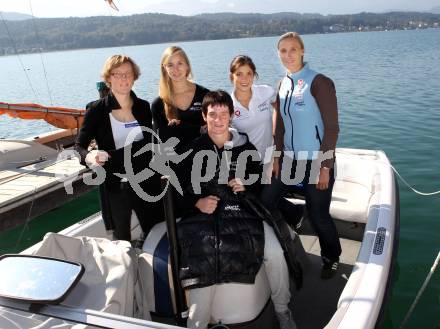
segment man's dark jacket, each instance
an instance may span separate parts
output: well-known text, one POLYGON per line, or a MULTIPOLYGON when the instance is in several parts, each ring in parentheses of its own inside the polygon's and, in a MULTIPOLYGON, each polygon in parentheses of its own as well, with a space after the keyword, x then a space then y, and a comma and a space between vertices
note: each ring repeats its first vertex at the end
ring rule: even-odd
MULTIPOLYGON (((258 156, 242 163, 237 163, 238 156, 244 151, 253 151, 258 154, 255 147, 249 142, 247 136, 231 130, 232 139, 223 149, 219 149, 206 133, 191 143, 187 148, 193 150, 191 155, 187 157, 179 167, 179 176, 182 180, 184 195, 180 206, 184 216, 178 227, 178 232, 180 247, 180 277, 183 287, 194 288, 208 286, 219 283, 235 282, 242 283, 253 283, 262 263, 264 254, 264 232, 262 222, 258 217, 243 206, 240 194, 234 194, 231 188, 226 185, 229 180, 235 177, 235 173, 240 171, 240 165, 246 165, 246 176, 241 178, 248 178, 249 174, 261 174, 260 160, 258 156), (191 183, 191 174, 194 158, 198 151, 212 151, 211 156, 216 157, 215 175, 209 182, 201 183, 200 193, 196 193, 191 183), (201 213, 195 206, 196 200, 210 195, 214 195, 220 198, 216 211, 212 214, 201 213), (223 177, 223 182, 219 182, 219 177, 223 177), (229 151, 227 155, 222 151, 229 151), (222 162, 225 167, 220 166, 222 162)), ((251 193, 258 190, 259 178, 256 183, 246 186, 246 193, 251 193)), ((207 172, 207 158, 201 165, 203 177, 207 172)))

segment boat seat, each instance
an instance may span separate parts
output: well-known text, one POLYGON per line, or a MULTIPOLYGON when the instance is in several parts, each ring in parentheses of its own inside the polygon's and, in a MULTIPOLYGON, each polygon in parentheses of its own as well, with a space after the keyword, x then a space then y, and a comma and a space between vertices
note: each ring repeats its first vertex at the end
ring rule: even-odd
POLYGON ((371 162, 359 160, 348 154, 338 154, 336 159, 336 179, 332 195, 332 200, 330 208, 330 213, 333 218, 353 222, 366 223, 368 218, 368 212, 371 198, 375 191, 375 181, 377 173, 376 167, 371 162))
MULTIPOLYGON (((150 311, 160 316, 169 317, 174 315, 175 311, 175 305, 171 269, 169 262, 169 251, 168 240, 166 234, 166 224, 163 222, 155 225, 148 235, 144 243, 143 248, 144 253, 140 255, 139 264, 139 272, 143 287, 143 291, 147 292, 147 303, 150 307, 150 311)), ((232 283, 217 285, 212 305, 211 323, 216 323, 221 322, 227 324, 245 322, 255 319, 263 310, 270 296, 270 289, 263 263, 256 277, 255 284, 242 284, 232 283)))

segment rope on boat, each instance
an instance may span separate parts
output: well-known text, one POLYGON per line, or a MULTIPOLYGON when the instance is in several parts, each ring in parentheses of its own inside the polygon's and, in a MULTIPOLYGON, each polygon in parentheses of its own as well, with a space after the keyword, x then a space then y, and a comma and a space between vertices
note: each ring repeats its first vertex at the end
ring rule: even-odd
POLYGON ((407 187, 417 194, 424 196, 431 196, 433 195, 440 194, 440 190, 432 192, 422 192, 417 190, 408 183, 400 174, 397 170, 398 169, 394 168, 390 163, 389 165, 393 170, 396 174, 402 181, 407 187))
POLYGON ((31 217, 34 204, 34 202, 36 198, 37 187, 34 185, 33 184, 34 190, 34 191, 32 194, 32 199, 29 210, 28 215, 24 224, 23 228, 20 233, 19 238, 16 243, 14 249, 17 250, 19 245, 20 245, 24 235, 25 230, 29 230, 29 224, 31 217))
MULTIPOLYGON (((391 163, 387 162, 378 161, 378 163, 384 164, 390 166, 390 167, 394 172, 408 188, 417 194, 424 196, 430 196, 440 194, 440 190, 439 190, 432 192, 423 192, 419 191, 409 184, 402 176, 398 171, 391 163)), ((337 153, 339 153, 351 155, 352 153, 342 150, 338 150, 337 153)))
POLYGON ((418 303, 421 296, 425 290, 428 284, 432 277, 432 276, 436 269, 439 263, 440 259, 440 250, 424 282, 422 286, 419 290, 417 294, 415 299, 406 315, 399 328, 401 329, 404 328, 418 303))

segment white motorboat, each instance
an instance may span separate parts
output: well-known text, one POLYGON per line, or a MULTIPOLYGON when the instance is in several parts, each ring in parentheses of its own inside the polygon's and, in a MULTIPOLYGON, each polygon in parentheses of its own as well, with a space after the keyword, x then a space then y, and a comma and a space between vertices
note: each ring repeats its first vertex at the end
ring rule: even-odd
MULTIPOLYGON (((319 279, 320 265, 319 244, 312 230, 304 223, 301 228, 300 237, 310 263, 302 289, 294 293, 291 304, 295 320, 299 328, 327 328, 368 329, 380 326, 391 288, 394 264, 397 252, 399 227, 399 204, 398 187, 389 161, 383 151, 351 149, 337 149, 337 176, 332 198, 331 213, 338 229, 343 250, 337 275, 329 280, 319 279)), ((157 224, 149 234, 141 249, 132 248, 128 242, 111 241, 104 227, 101 215, 98 213, 58 233, 48 233, 43 241, 22 253, 59 258, 84 264, 85 273, 65 299, 56 305, 38 304, 29 299, 0 298, 0 328, 83 328, 83 324, 90 328, 177 328, 172 324, 176 310, 176 304, 168 256, 160 257, 160 249, 169 250, 165 242, 166 223, 157 224), (172 313, 168 315, 164 303, 172 313)), ((213 299, 214 306, 210 321, 214 324, 222 323, 216 328, 278 328, 270 303, 270 293, 264 271, 259 271, 254 285, 236 284, 220 284, 213 299)), ((142 233, 136 221, 132 219, 132 236, 138 238, 142 233)))

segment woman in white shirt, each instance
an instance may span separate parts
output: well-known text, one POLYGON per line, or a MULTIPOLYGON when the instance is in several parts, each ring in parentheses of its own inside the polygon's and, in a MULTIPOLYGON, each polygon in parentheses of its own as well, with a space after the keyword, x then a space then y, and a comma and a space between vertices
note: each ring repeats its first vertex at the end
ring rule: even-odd
POLYGON ((273 88, 267 85, 255 85, 254 81, 258 76, 255 65, 250 57, 243 55, 238 55, 232 61, 230 65, 230 79, 233 84, 234 88, 232 95, 234 106, 234 113, 231 124, 236 129, 247 134, 251 143, 256 147, 264 163, 270 162, 271 158, 271 152, 268 152, 268 159, 265 160, 266 150, 272 148, 273 144, 273 126, 272 122, 273 112, 273 105, 275 105, 276 97, 277 93, 273 88))
MULTIPOLYGON (((273 146, 274 142, 273 137, 273 110, 276 104, 277 91, 269 85, 258 85, 254 84, 254 80, 259 78, 256 67, 251 58, 245 55, 238 55, 232 61, 230 65, 230 79, 234 87, 234 89, 231 94, 234 106, 234 112, 231 124, 238 131, 247 134, 251 143, 256 147, 261 156, 263 167, 263 171, 261 181, 264 185, 270 183, 272 171, 271 167, 273 146)), ((279 209, 283 214, 287 222, 295 227, 299 223, 304 211, 302 206, 296 206, 284 199, 279 204, 279 209)))

